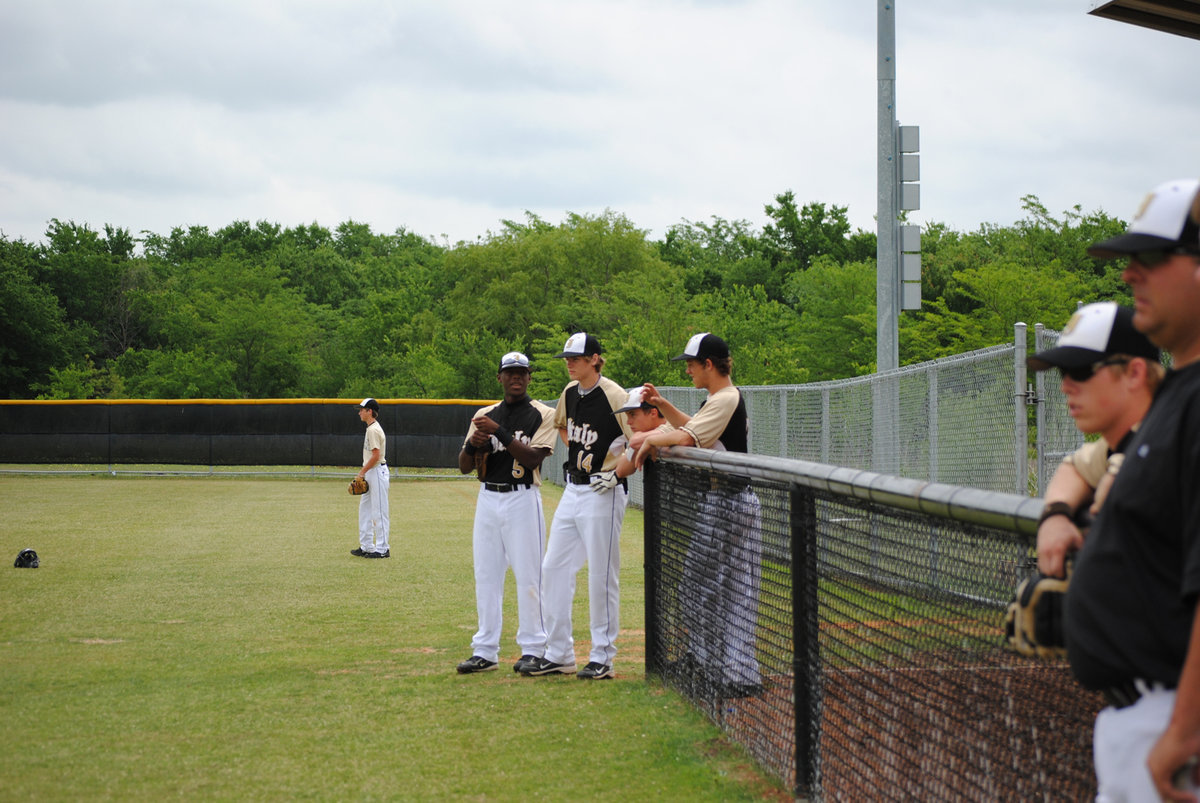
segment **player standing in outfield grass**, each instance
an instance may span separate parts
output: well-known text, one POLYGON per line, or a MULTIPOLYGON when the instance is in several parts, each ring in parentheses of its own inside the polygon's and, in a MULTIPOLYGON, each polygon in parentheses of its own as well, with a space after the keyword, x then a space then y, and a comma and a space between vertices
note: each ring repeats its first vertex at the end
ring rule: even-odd
POLYGON ((627 481, 616 476, 617 457, 609 449, 615 439, 632 435, 624 413, 613 413, 625 403, 626 393, 618 384, 600 374, 605 361, 597 338, 582 332, 571 335, 558 357, 565 359, 570 381, 559 398, 553 421, 568 449, 564 492, 553 517, 543 568, 543 598, 547 629, 547 646, 543 657, 522 665, 521 673, 532 676, 575 673, 576 669, 571 614, 577 573, 587 563, 592 647, 587 665, 577 673, 580 679, 612 678, 615 643, 619 630, 619 541, 627 499, 627 481))
POLYGON ((1132 324, 1133 310, 1110 301, 1087 305, 1072 315, 1055 347, 1029 357, 1028 364, 1035 372, 1057 367, 1061 373, 1061 388, 1077 427, 1085 434, 1100 434, 1101 439, 1087 443, 1062 461, 1050 481, 1044 496, 1046 504, 1039 524, 1037 550, 1039 570, 1049 577, 1063 577, 1065 557, 1080 548, 1084 539, 1076 520, 1077 514, 1087 506, 1097 512, 1118 469, 1129 440, 1149 408, 1155 392, 1164 375, 1159 350, 1132 324))
POLYGON ((512 351, 501 358, 498 376, 504 395, 503 401, 480 409, 473 418, 457 463, 463 475, 477 469, 480 482, 473 531, 473 550, 478 622, 478 630, 472 640, 472 657, 456 666, 460 674, 494 670, 499 659, 504 583, 507 567, 512 566, 518 600, 518 629, 515 637, 522 654, 514 666, 515 672, 544 655, 546 639, 542 607, 541 565, 544 556, 545 526, 540 487, 540 465, 552 451, 556 434, 553 409, 529 397, 530 363, 524 354, 512 351))
POLYGON ((379 403, 373 398, 367 398, 358 404, 358 414, 366 429, 362 453, 362 467, 356 476, 368 480, 369 490, 360 496, 359 513, 359 547, 351 551, 351 555, 367 558, 390 558, 389 534, 390 530, 388 493, 390 485, 390 476, 385 459, 386 436, 378 421, 379 403))
POLYGON ((1072 672, 1085 687, 1101 691, 1110 704, 1095 718, 1094 751, 1099 801, 1194 800, 1197 788, 1196 761, 1200 753, 1200 534, 1200 180, 1178 180, 1159 185, 1144 202, 1125 233, 1092 246, 1087 252, 1094 257, 1129 259, 1121 278, 1133 289, 1135 327, 1172 356, 1173 363, 1139 429, 1128 445, 1122 466, 1079 553, 1065 607, 1064 629, 1072 672))
MULTIPOLYGON (((718 697, 746 697, 762 691, 756 648, 758 604, 761 575, 761 503, 747 481, 730 478, 717 484, 704 494, 686 564, 682 589, 684 615, 696 668, 718 697)), ((674 429, 633 437, 638 468, 656 447, 679 445, 747 453, 750 425, 744 398, 731 379, 732 359, 725 340, 708 332, 692 336, 682 354, 671 359, 685 361, 694 386, 709 393, 694 417, 677 409, 648 382, 645 386, 644 400, 657 407, 674 429)))

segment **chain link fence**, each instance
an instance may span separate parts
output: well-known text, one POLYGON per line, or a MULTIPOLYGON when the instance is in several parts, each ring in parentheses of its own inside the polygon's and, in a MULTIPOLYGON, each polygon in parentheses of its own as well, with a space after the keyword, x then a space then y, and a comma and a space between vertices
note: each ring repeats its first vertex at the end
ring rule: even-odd
MULTIPOLYGON (((826 382, 780 386, 740 386, 750 417, 750 453, 797 459, 979 489, 1040 496, 1060 459, 1084 442, 1070 417, 1055 372, 1026 373, 1026 325, 1014 326, 1014 342, 866 376, 826 382)), ((659 391, 681 410, 694 414, 707 395, 702 389, 666 386, 659 391)), ((566 450, 560 442, 542 474, 552 481, 561 483, 566 450)), ((1035 326, 1035 351, 1053 347, 1060 333, 1035 326)), ((639 475, 630 481, 631 502, 641 506, 643 490, 639 475)))
POLYGON ((1086 800, 1095 795, 1089 734, 1103 699, 1076 686, 1066 662, 1021 657, 1004 644, 1004 612, 1015 585, 1027 573, 1040 501, 1026 496, 910 480, 809 462, 693 449, 675 449, 648 470, 645 490, 646 670, 679 692, 800 798, 818 800, 1086 800))

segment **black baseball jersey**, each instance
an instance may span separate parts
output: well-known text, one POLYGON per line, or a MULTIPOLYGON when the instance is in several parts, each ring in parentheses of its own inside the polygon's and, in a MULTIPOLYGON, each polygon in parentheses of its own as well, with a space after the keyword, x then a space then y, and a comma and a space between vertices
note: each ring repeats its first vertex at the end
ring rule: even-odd
MULTIPOLYGON (((553 425, 553 409, 528 397, 513 404, 503 401, 480 410, 473 417, 484 415, 508 430, 515 438, 535 448, 553 449, 555 433, 553 425)), ((500 484, 541 484, 537 471, 531 475, 525 467, 519 463, 494 435, 490 437, 492 451, 488 454, 486 474, 482 481, 500 484)), ((466 443, 476 430, 473 423, 468 432, 466 443)))
POLYGON ((1137 433, 1127 447, 1124 462, 1077 559, 1065 608, 1065 630, 1071 668, 1083 686, 1098 689, 1126 683, 1136 678, 1176 685, 1185 659, 1200 588, 1200 363, 1169 372, 1137 433))
POLYGON ((633 436, 624 413, 613 414, 626 402, 627 392, 614 381, 602 376, 589 392, 581 393, 577 381, 568 384, 561 395, 555 413, 555 427, 565 430, 568 449, 568 471, 589 474, 615 469, 618 457, 610 452, 609 447, 616 438, 623 435, 627 438, 633 436))

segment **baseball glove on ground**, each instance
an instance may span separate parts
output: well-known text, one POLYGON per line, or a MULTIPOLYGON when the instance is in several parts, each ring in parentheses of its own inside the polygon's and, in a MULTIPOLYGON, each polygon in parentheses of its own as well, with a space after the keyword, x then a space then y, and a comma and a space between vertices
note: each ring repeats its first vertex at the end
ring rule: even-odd
POLYGON ((359 477, 355 477, 349 484, 348 492, 352 495, 361 495, 367 493, 369 490, 369 485, 365 478, 359 477))
POLYGON ((1006 637, 1010 646, 1022 655, 1047 659, 1064 659, 1066 655, 1063 621, 1064 608, 1072 571, 1073 562, 1069 558, 1066 564, 1066 578, 1049 577, 1037 572, 1018 585, 1007 611, 1005 623, 1006 637))

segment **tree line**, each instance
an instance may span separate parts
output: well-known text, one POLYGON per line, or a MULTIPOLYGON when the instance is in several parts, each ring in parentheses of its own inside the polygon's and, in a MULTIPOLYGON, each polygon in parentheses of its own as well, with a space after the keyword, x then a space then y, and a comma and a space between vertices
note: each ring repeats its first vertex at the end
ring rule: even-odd
MULTIPOLYGON (((556 225, 530 213, 471 242, 438 243, 401 228, 387 235, 350 220, 331 230, 315 223, 287 229, 275 223, 238 221, 212 232, 206 226, 176 227, 166 235, 52 220, 41 243, 0 237, 0 396, 11 399, 384 397, 483 399, 497 397, 497 358, 508 350, 524 351, 535 364, 530 393, 539 398, 555 398, 567 376, 554 358, 570 332, 587 331, 600 337, 608 363, 605 373, 621 384, 687 384, 680 365, 668 361, 695 331, 715 331, 731 344, 738 384, 784 384, 843 378, 875 370, 875 233, 851 229, 845 208, 816 202, 800 205, 789 190, 763 208, 769 221, 760 231, 744 220, 681 221, 656 240, 619 213, 568 215, 556 225)), ((1061 326, 1077 304, 1125 297, 1119 264, 1087 258, 1085 247, 1125 229, 1123 221, 1076 207, 1054 218, 1034 195, 1023 198, 1024 219, 1009 227, 986 225, 966 234, 934 222, 922 231, 923 309, 901 315, 900 363, 908 364, 1010 341, 1015 321, 1061 326)))

